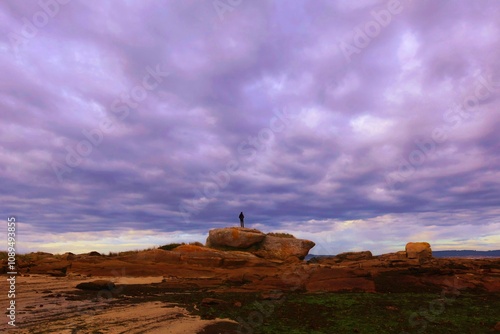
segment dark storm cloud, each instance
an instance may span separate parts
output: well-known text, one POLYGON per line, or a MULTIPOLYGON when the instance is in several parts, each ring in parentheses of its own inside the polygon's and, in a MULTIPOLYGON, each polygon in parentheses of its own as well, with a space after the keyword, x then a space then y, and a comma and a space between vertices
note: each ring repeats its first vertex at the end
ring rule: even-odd
POLYGON ((500 89, 498 4, 493 1, 466 2, 346 1, 241 2, 222 11, 210 1, 124 2, 44 1, 5 1, 0 4, 2 38, 0 42, 1 148, 2 212, 16 215, 36 232, 50 233, 133 230, 174 231, 205 233, 209 227, 232 225, 239 210, 247 212, 248 220, 271 229, 292 228, 296 231, 334 230, 344 221, 383 222, 392 230, 391 223, 413 215, 419 219, 406 222, 415 226, 462 225, 461 217, 467 217, 467 224, 485 226, 499 223, 495 212, 499 205, 498 96, 500 89))

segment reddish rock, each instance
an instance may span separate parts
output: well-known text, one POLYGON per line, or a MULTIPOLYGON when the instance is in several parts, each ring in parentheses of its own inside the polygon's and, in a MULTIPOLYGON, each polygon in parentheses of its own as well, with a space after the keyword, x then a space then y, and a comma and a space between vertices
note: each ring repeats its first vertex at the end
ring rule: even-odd
POLYGON ((333 262, 353 261, 368 260, 374 257, 370 251, 362 251, 360 252, 349 252, 341 253, 332 258, 333 262))
POLYGON ((410 242, 406 244, 406 250, 407 258, 410 259, 416 259, 420 261, 424 261, 428 260, 432 258, 432 252, 430 244, 426 242, 410 242))
POLYGON ((308 254, 309 250, 315 246, 314 242, 308 240, 292 238, 286 238, 267 235, 257 251, 253 251, 253 253, 260 257, 271 259, 286 260, 291 259, 295 260, 294 257, 302 260, 308 254))
POLYGON ((222 251, 205 247, 190 245, 185 245, 175 248, 175 252, 179 254, 181 262, 212 267, 235 268, 259 266, 269 267, 274 265, 268 261, 260 258, 248 252, 236 251, 222 251))
POLYGON ((167 251, 160 249, 152 249, 154 250, 149 250, 138 253, 136 257, 139 261, 148 261, 168 263, 180 263, 181 259, 181 253, 177 251, 167 251))
MULTIPOLYGON (((260 231, 253 229, 230 227, 210 230, 207 240, 207 247, 220 250, 239 249, 247 251, 265 259, 292 262, 301 262, 308 253, 311 248, 315 245, 312 241, 295 238, 288 234, 265 234, 260 231)), ((225 263, 227 266, 242 265, 243 261, 240 257, 240 259, 228 259, 225 263)))
POLYGON ((266 260, 258 257, 253 254, 247 252, 237 251, 231 251, 229 252, 222 252, 222 258, 223 256, 222 265, 225 268, 236 268, 258 266, 273 266, 273 264, 266 260))
MULTIPOLYGON (((222 251, 198 245, 183 245, 169 252, 159 249, 135 252, 114 256, 97 256, 79 255, 71 262, 70 271, 72 275, 117 277, 124 276, 155 276, 162 275, 166 277, 161 284, 168 289, 209 289, 213 291, 238 292, 257 292, 264 293, 300 291, 316 292, 327 291, 410 292, 429 291, 438 293, 445 289, 452 294, 469 289, 478 289, 490 292, 500 292, 500 259, 450 259, 431 258, 422 262, 418 257, 426 258, 430 252, 426 246, 419 250, 409 244, 407 249, 416 253, 407 257, 407 252, 400 252, 371 257, 366 253, 343 253, 339 258, 344 261, 331 263, 298 261, 292 246, 296 243, 300 245, 308 241, 271 235, 265 237, 277 247, 266 250, 263 255, 277 257, 269 259, 258 257, 247 251, 222 251), (293 259, 298 262, 283 261, 279 259, 293 259)), ((20 273, 25 274, 30 268, 32 273, 63 275, 62 270, 70 264, 64 255, 54 256, 33 253, 22 257, 19 263, 20 273)), ((93 289, 108 288, 107 283, 82 286, 93 289)), ((257 246, 262 247, 264 241, 257 246)), ((5 259, 0 263, 5 265, 5 259)), ((254 250, 258 250, 256 244, 254 250)))
POLYGON ((395 253, 389 253, 378 256, 378 259, 382 261, 386 261, 390 262, 395 261, 403 261, 407 260, 407 255, 406 251, 399 251, 395 253))
POLYGON ((180 260, 185 263, 193 265, 198 265, 210 267, 217 267, 221 266, 223 258, 220 251, 214 250, 209 248, 192 245, 183 245, 174 249, 180 253, 180 260))
POLYGON ((266 236, 265 234, 260 231, 254 229, 235 227, 231 227, 229 228, 225 228, 213 229, 209 231, 209 235, 206 242, 207 247, 216 248, 232 247, 233 248, 244 249, 248 248, 253 245, 260 243, 266 236))

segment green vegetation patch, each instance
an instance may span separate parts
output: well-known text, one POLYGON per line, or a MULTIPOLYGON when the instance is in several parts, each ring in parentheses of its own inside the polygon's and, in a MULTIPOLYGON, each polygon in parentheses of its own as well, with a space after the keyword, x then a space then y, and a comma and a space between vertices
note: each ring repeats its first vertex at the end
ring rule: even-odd
MULTIPOLYGON (((389 333, 393 334, 422 333, 434 334, 449 333, 489 333, 499 320, 500 293, 483 293, 476 291, 443 291, 439 293, 420 292, 398 293, 351 293, 347 292, 308 294, 298 292, 269 294, 278 299, 263 299, 261 293, 249 292, 217 292, 194 288, 168 288, 159 283, 151 285, 123 285, 110 302, 114 304, 138 304, 149 301, 162 301, 169 305, 174 303, 187 308, 190 312, 200 315, 203 319, 226 318, 233 319, 239 323, 239 329, 224 332, 233 333, 274 334, 283 333, 306 334, 333 333, 389 333), (207 297, 215 301, 207 302, 207 297)), ((69 300, 95 298, 95 294, 87 291, 74 291, 69 300)))
POLYGON ((226 317, 236 320, 241 324, 241 332, 247 333, 383 333, 486 333, 499 321, 498 314, 500 307, 500 294, 473 294, 467 293, 455 295, 451 294, 446 295, 426 293, 390 293, 384 294, 362 293, 339 293, 305 294, 291 293, 278 300, 262 300, 254 295, 242 296, 218 295, 217 298, 228 299, 228 304, 199 308, 200 315, 205 318, 226 317), (241 308, 234 307, 234 298, 244 302, 241 308))
POLYGON ((185 243, 172 243, 170 244, 169 244, 158 247, 160 249, 168 251, 172 250, 182 245, 185 245, 185 243))

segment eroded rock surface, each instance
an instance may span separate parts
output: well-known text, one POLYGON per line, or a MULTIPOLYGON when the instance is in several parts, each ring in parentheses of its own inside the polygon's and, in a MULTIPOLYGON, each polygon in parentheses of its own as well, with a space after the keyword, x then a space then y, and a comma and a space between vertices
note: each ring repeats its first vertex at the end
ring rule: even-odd
POLYGON ((207 247, 215 248, 222 247, 229 247, 241 249, 245 249, 251 246, 259 243, 264 240, 266 236, 263 232, 253 229, 237 227, 231 227, 229 228, 223 228, 213 229, 209 231, 209 235, 206 243, 207 247))
POLYGON ((302 239, 298 239, 288 234, 265 234, 259 230, 253 229, 233 227, 223 228, 210 230, 207 240, 206 246, 210 248, 222 250, 235 249, 249 252, 265 259, 286 261, 291 262, 296 262, 303 259, 308 253, 311 248, 315 246, 314 242, 302 239))
POLYGON ((406 250, 407 258, 410 259, 415 259, 424 262, 430 260, 432 257, 432 252, 430 244, 426 242, 409 242, 406 246, 406 250))
POLYGON ((308 254, 309 250, 315 246, 315 243, 309 240, 284 237, 279 237, 266 235, 264 241, 259 245, 259 249, 253 252, 256 255, 267 259, 288 260, 295 258, 302 260, 308 254))
MULTIPOLYGON (((299 256, 305 256, 306 250, 313 244, 298 238, 267 236, 259 247, 267 252, 262 258, 247 251, 223 251, 197 245, 182 245, 170 251, 159 249, 96 257, 85 255, 77 255, 72 262, 66 261, 66 255, 24 255, 19 268, 20 275, 32 275, 35 271, 39 274, 49 275, 58 268, 67 268, 64 279, 96 277, 108 277, 112 283, 121 277, 134 277, 157 276, 164 277, 161 286, 170 289, 184 289, 199 288, 217 291, 252 291, 261 292, 284 291, 326 292, 337 291, 403 292, 424 291, 439 293, 444 289, 456 291, 471 289, 494 293, 500 293, 500 258, 475 259, 453 258, 437 258, 429 257, 429 248, 425 244, 418 247, 408 246, 407 250, 417 254, 408 256, 406 251, 373 256, 369 251, 342 253, 334 257, 320 258, 307 262, 298 260, 299 256), (266 239, 273 246, 265 246, 266 239), (427 260, 423 262, 419 261, 419 256, 427 260), (288 261, 294 257, 297 261, 288 261)), ((83 288, 108 289, 107 283, 86 282, 91 283, 83 288)))

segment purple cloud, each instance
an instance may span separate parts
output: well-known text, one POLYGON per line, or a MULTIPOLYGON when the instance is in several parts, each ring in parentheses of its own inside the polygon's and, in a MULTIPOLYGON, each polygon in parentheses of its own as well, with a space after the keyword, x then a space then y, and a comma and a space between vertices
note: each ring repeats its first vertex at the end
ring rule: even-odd
POLYGON ((26 250, 38 247, 34 235, 61 235, 51 249, 62 252, 77 231, 91 240, 100 233, 116 234, 119 241, 128 230, 140 236, 148 231, 164 235, 202 236, 209 228, 237 224, 237 214, 244 210, 249 225, 269 230, 288 230, 299 236, 318 238, 325 252, 372 247, 381 251, 418 237, 442 247, 494 248, 500 240, 497 232, 499 199, 499 117, 500 69, 498 62, 499 5, 493 1, 447 3, 395 1, 296 1, 292 4, 259 1, 221 2, 229 7, 216 7, 212 1, 127 2, 120 5, 106 0, 93 5, 77 0, 45 0, 37 1, 3 1, 0 5, 0 95, 1 132, 0 149, 1 212, 17 216, 26 228, 26 250), (375 223, 380 235, 367 233, 375 223))

